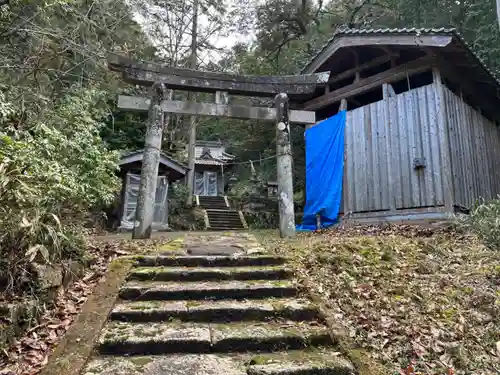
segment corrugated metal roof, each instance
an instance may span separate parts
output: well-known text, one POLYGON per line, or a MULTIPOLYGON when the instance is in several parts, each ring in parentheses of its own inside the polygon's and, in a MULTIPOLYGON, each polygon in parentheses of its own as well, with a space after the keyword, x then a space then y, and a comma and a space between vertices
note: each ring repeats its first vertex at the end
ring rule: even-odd
POLYGON ((323 52, 334 42, 334 40, 341 36, 348 35, 367 35, 380 34, 413 35, 417 36, 422 35, 451 35, 461 42, 466 50, 470 53, 491 77, 496 84, 500 86, 500 82, 494 74, 472 49, 470 45, 469 45, 455 28, 365 28, 359 29, 353 28, 341 27, 336 31, 331 39, 325 44, 319 50, 305 66, 300 72, 304 72, 319 56, 323 52))

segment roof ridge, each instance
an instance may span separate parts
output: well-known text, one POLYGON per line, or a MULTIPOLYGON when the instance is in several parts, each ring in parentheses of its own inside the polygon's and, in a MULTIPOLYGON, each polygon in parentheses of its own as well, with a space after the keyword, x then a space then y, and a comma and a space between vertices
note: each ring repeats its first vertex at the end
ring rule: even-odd
POLYGON ((496 84, 500 86, 500 81, 498 77, 477 54, 472 48, 472 47, 464 38, 460 33, 457 28, 452 27, 448 28, 444 27, 436 28, 374 28, 370 27, 352 28, 344 24, 338 27, 331 38, 317 51, 301 70, 300 75, 304 72, 323 51, 325 51, 338 36, 360 34, 389 34, 393 33, 408 34, 416 34, 416 36, 423 34, 451 34, 457 38, 486 71, 496 83, 496 84))

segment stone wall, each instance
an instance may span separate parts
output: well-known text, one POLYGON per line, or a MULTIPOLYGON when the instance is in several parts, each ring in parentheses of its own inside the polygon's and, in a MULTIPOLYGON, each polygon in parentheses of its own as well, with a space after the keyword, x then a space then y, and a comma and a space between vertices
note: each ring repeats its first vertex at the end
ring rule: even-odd
MULTIPOLYGON (((6 298, 4 302, 0 292, 0 349, 10 345, 28 329, 36 325, 40 316, 43 311, 44 306, 50 306, 55 300, 58 290, 62 288, 65 289, 75 280, 83 277, 87 265, 82 262, 71 261, 56 265, 41 264, 35 263, 31 264, 30 274, 31 278, 30 283, 33 288, 33 294, 29 296, 24 296, 17 299, 13 298, 6 298)), ((1 288, 4 290, 8 283, 1 288)))

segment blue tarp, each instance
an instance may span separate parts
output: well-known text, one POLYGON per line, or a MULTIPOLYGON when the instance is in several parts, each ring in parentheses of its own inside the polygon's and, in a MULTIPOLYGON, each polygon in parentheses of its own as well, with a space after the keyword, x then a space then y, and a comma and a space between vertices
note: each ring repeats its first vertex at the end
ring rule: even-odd
POLYGON ((306 231, 313 231, 318 229, 316 215, 320 213, 321 223, 321 228, 326 228, 336 223, 338 216, 341 201, 344 158, 344 133, 346 118, 346 111, 342 111, 332 117, 327 119, 305 131, 306 153, 306 202, 302 224, 297 225, 297 230, 306 231))

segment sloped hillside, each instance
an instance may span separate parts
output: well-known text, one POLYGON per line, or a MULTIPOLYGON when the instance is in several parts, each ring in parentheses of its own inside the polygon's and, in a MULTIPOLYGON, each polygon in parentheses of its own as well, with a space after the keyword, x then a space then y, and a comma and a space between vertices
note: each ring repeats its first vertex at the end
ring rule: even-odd
POLYGON ((277 252, 292 257, 298 271, 298 277, 323 303, 331 320, 342 327, 348 347, 362 347, 369 355, 400 374, 495 374, 500 368, 500 253, 486 248, 473 235, 461 234, 449 229, 436 229, 411 226, 384 226, 380 227, 355 227, 310 234, 301 234, 291 243, 284 243, 273 234, 267 233, 262 236, 264 242, 277 252))

